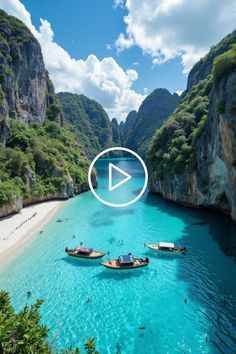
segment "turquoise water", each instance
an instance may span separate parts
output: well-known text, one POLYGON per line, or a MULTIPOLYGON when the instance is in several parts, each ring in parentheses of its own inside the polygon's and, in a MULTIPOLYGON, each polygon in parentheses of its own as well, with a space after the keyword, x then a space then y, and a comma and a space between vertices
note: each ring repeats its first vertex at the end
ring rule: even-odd
MULTIPOLYGON (((216 213, 202 212, 184 208, 165 201, 160 197, 146 193, 138 202, 126 208, 116 209, 103 205, 89 192, 67 201, 53 219, 43 229, 43 233, 38 235, 19 255, 0 271, 0 288, 10 290, 15 308, 20 310, 25 303, 33 303, 38 297, 45 300, 42 310, 42 321, 51 328, 51 338, 55 338, 55 345, 60 348, 70 345, 81 345, 88 336, 95 336, 100 353, 144 354, 163 353, 236 353, 236 261, 231 255, 236 248, 236 227, 229 219, 216 213), (139 270, 124 272, 111 271, 99 266, 98 261, 74 260, 64 254, 64 246, 76 246, 81 241, 97 250, 111 251, 111 258, 123 253, 131 252, 136 256, 150 257, 150 266, 139 270), (160 241, 175 241, 187 247, 189 252, 184 256, 158 256, 144 248, 144 242, 155 242, 160 241), (33 292, 29 300, 26 294, 29 289, 33 292)), ((119 160, 118 166, 135 173, 137 186, 125 184, 120 189, 119 196, 134 194, 135 188, 139 191, 143 176, 139 166, 135 160, 119 160)), ((102 161, 96 166, 100 175, 98 193, 106 193, 107 176, 105 172, 108 161, 102 161)))

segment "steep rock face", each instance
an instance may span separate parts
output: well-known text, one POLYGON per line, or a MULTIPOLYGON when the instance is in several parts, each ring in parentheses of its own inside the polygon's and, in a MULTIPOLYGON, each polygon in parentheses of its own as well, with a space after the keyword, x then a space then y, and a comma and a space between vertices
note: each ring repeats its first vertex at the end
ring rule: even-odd
POLYGON ((205 127, 203 134, 197 143, 195 153, 196 153, 197 169, 192 172, 185 172, 174 177, 166 175, 164 179, 160 179, 156 173, 152 171, 149 187, 151 191, 160 193, 166 198, 180 203, 185 205, 199 207, 208 207, 218 209, 227 214, 230 214, 233 220, 236 221, 236 143, 236 117, 235 113, 236 101, 235 97, 236 77, 236 70, 231 75, 224 79, 220 85, 219 89, 214 91, 211 98, 209 115, 205 127), (217 112, 217 105, 223 98, 225 101, 225 113, 222 114, 217 112))
POLYGON ((121 121, 118 126, 119 131, 120 139, 121 146, 124 146, 124 132, 125 122, 123 121, 121 121))
POLYGON ((221 78, 216 80, 216 70, 204 80, 193 86, 174 114, 159 131, 149 152, 149 185, 150 191, 160 193, 166 198, 188 206, 213 208, 229 215, 236 221, 236 105, 236 49, 225 53, 219 62, 218 71, 221 78), (182 143, 177 150, 176 142, 181 135, 182 143), (181 155, 184 146, 184 155, 181 155), (173 154, 174 160, 170 162, 173 154), (187 131, 187 136, 183 137, 187 131), (175 168, 171 169, 174 164, 175 168))
POLYGON ((51 118, 62 123, 62 116, 53 88, 44 65, 40 45, 27 28, 18 20, 0 10, 0 113, 1 117, 0 132, 0 141, 5 143, 8 133, 8 121, 9 117, 22 120, 26 122, 35 122, 41 124, 47 115, 51 115, 51 118))
POLYGON ((113 118, 111 122, 112 130, 112 141, 115 146, 120 146, 121 144, 121 140, 119 128, 118 122, 116 118, 113 118))
POLYGON ((11 202, 4 205, 0 207, 0 218, 3 217, 7 216, 11 214, 20 212, 20 211, 23 207, 23 203, 22 198, 21 198, 18 196, 14 196, 14 197, 11 202))
POLYGON ((61 103, 66 121, 73 125, 78 133, 81 142, 88 157, 93 158, 101 151, 108 147, 112 145, 112 125, 107 114, 99 103, 83 95, 74 94, 66 92, 62 92, 57 94, 61 103))
POLYGON ((126 142, 127 147, 136 151, 143 156, 145 156, 152 136, 153 136, 157 128, 161 126, 164 121, 174 110, 176 106, 179 101, 179 97, 177 94, 171 95, 169 91, 165 89, 156 89, 144 100, 139 109, 135 119, 135 113, 131 111, 132 115, 131 118, 134 122, 126 142))
POLYGON ((124 123, 122 121, 120 124, 120 128, 119 126, 121 138, 123 146, 126 146, 127 142, 129 138, 132 133, 137 117, 137 112, 134 110, 130 112, 129 113, 124 123))

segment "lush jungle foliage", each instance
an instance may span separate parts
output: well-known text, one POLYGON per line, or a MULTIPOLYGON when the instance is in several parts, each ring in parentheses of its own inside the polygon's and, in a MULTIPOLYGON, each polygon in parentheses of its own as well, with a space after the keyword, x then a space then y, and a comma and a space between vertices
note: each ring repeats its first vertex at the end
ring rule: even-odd
POLYGON ((78 134, 81 142, 88 157, 93 159, 98 153, 112 145, 112 126, 108 116, 101 105, 94 100, 92 100, 87 97, 83 95, 74 94, 66 92, 62 92, 58 94, 63 110, 65 119, 72 125, 78 134))
POLYGON ((7 354, 60 354, 77 354, 82 353, 93 354, 97 354, 95 339, 89 337, 84 345, 84 350, 82 351, 78 348, 73 349, 71 346, 65 350, 57 351, 54 347, 52 342, 48 341, 49 329, 40 322, 40 307, 44 301, 39 300, 34 304, 30 306, 25 306, 20 312, 16 313, 12 307, 9 294, 4 291, 0 291, 0 353, 7 354))
POLYGON ((173 114, 171 116, 156 133, 153 143, 149 152, 149 159, 154 162, 154 167, 161 179, 164 175, 165 171, 168 171, 168 174, 177 174, 186 170, 191 170, 195 168, 194 147, 203 130, 207 115, 209 102, 209 95, 212 85, 212 78, 208 76, 208 79, 199 82, 199 84, 194 86, 192 90, 184 97, 173 114))
POLYGON ((223 77, 230 73, 232 70, 236 68, 236 44, 232 45, 231 49, 215 58, 213 70, 214 84, 218 85, 223 77))
POLYGON ((10 202, 15 194, 27 198, 31 196, 40 196, 54 193, 60 190, 63 185, 73 180, 75 189, 79 189, 82 185, 87 183, 87 175, 88 161, 75 133, 71 132, 72 128, 68 125, 63 128, 59 126, 56 122, 46 120, 42 126, 34 123, 27 125, 21 121, 10 119, 9 135, 6 146, 0 145, 0 205, 10 202))

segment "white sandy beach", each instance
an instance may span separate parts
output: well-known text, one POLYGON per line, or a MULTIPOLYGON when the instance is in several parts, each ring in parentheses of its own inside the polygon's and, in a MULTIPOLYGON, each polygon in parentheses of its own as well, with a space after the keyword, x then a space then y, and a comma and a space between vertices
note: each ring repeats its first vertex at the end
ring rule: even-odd
POLYGON ((54 214, 63 203, 63 201, 48 201, 26 207, 22 209, 20 213, 16 214, 0 219, 0 260, 4 262, 4 258, 11 255, 25 243, 34 234, 42 229, 43 225, 47 223, 54 214))

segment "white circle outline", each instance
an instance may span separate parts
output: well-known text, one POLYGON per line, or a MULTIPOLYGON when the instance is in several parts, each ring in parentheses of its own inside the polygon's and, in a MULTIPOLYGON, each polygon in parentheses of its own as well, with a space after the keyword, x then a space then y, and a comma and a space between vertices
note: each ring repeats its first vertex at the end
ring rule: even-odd
POLYGON ((88 175, 88 183, 91 191, 95 197, 97 199, 102 203, 109 206, 114 207, 125 207, 130 205, 134 203, 141 198, 141 197, 144 193, 147 187, 148 181, 148 171, 146 166, 144 162, 140 156, 135 152, 134 151, 127 148, 121 147, 113 147, 104 150, 95 157, 91 163, 89 168, 88 175), (92 170, 96 161, 103 155, 111 151, 115 151, 117 150, 121 150, 129 153, 135 156, 141 163, 143 167, 145 174, 145 181, 142 189, 140 193, 135 198, 130 201, 126 203, 122 203, 118 204, 108 202, 100 197, 95 191, 92 185, 91 178, 91 176, 92 170))

